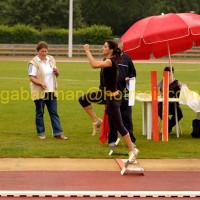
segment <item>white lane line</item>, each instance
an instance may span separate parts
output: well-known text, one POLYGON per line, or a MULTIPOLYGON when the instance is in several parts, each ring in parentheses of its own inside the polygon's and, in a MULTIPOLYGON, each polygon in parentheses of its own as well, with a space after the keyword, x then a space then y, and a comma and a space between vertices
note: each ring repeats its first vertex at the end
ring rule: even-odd
POLYGON ((0 191, 0 197, 12 197, 10 196, 17 197, 23 196, 30 197, 47 197, 45 196, 52 197, 200 197, 200 191, 35 191, 37 190, 31 191, 32 190, 25 191, 21 191, 3 190, 5 191, 0 191))

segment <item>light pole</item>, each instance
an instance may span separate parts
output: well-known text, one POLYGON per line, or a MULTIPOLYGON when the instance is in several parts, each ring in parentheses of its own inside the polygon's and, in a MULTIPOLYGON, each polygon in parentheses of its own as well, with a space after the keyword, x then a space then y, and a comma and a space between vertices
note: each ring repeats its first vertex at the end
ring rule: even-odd
POLYGON ((72 34, 73 30, 73 0, 70 0, 69 3, 69 25, 68 36, 69 34, 68 43, 68 57, 72 57, 72 45, 73 35, 72 37, 73 33, 72 34))

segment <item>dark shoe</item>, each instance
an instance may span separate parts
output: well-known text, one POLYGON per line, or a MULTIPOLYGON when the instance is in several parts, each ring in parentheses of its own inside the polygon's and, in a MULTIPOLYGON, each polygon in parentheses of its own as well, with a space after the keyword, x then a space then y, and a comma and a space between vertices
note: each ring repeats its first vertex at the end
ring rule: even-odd
POLYGON ((55 138, 65 140, 67 140, 67 137, 63 134, 59 135, 53 137, 55 138))

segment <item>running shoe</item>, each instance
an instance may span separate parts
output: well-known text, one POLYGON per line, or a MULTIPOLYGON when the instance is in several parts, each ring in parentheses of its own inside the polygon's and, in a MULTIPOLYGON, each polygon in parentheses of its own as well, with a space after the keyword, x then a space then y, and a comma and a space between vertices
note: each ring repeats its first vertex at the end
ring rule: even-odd
POLYGON ((93 129, 92 136, 95 136, 99 130, 101 126, 103 121, 101 120, 103 119, 97 118, 99 119, 95 122, 93 122, 93 129))
POLYGON ((136 148, 135 147, 134 151, 130 151, 129 154, 129 160, 131 163, 135 161, 138 154, 139 154, 139 150, 136 148))

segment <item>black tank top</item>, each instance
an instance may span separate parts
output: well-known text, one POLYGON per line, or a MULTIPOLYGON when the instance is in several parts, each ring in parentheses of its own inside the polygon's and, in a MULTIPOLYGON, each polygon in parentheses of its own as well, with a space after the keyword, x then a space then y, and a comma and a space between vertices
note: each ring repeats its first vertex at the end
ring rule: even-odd
POLYGON ((117 87, 118 75, 118 64, 115 57, 114 57, 110 58, 110 59, 112 63, 112 66, 110 67, 103 68, 103 77, 106 89, 106 91, 114 92, 117 91, 117 87))

